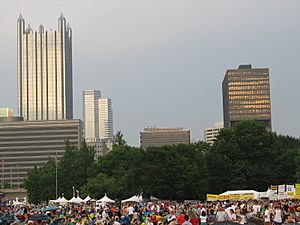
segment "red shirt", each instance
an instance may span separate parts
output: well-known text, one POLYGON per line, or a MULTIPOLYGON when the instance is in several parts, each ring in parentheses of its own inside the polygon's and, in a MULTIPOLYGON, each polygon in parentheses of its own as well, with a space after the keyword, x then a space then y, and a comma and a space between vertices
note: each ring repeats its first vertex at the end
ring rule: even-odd
POLYGON ((190 220, 190 221, 192 224, 193 225, 199 225, 199 219, 195 217, 191 217, 190 220))
POLYGON ((182 225, 185 221, 185 217, 184 219, 185 215, 186 214, 182 214, 176 218, 178 219, 178 224, 182 225))

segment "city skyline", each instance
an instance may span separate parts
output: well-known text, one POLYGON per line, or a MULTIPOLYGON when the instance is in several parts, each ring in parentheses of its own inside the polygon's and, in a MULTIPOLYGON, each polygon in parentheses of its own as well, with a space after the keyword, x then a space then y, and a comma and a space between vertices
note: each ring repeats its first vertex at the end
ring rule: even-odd
POLYGON ((238 1, 230 0, 223 3, 216 1, 154 1, 150 3, 145 1, 98 1, 78 1, 70 6, 70 0, 54 4, 49 1, 41 3, 30 0, 25 5, 19 1, 4 1, 0 3, 2 10, 0 16, 2 28, 6 30, 2 35, 0 59, 2 64, 0 71, 2 80, 0 89, 7 94, 0 97, 0 107, 9 107, 17 111, 16 82, 16 36, 15 23, 20 12, 36 28, 41 21, 47 27, 55 27, 53 19, 59 17, 61 10, 71 23, 74 30, 73 38, 74 100, 74 118, 82 118, 81 93, 84 89, 100 89, 114 100, 115 130, 121 130, 129 144, 138 146, 139 132, 143 127, 155 125, 161 127, 184 127, 191 130, 192 139, 202 139, 202 131, 214 122, 222 119, 222 98, 221 83, 226 69, 235 68, 241 64, 251 64, 257 67, 270 67, 272 114, 272 127, 275 132, 300 137, 299 105, 295 104, 300 97, 300 92, 298 87, 299 79, 297 64, 300 57, 300 32, 295 27, 300 18, 298 11, 300 3, 295 1, 238 1), (285 14, 280 19, 277 14, 285 14))

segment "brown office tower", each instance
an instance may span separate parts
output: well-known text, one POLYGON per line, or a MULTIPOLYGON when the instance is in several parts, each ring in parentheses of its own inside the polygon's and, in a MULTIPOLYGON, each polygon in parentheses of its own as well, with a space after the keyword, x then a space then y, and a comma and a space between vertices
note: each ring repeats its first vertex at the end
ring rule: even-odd
POLYGON ((240 65, 238 69, 231 69, 226 72, 222 85, 223 91, 223 107, 224 127, 233 127, 235 123, 244 120, 256 120, 262 122, 265 126, 268 131, 271 131, 272 128, 271 123, 271 112, 270 95, 269 72, 269 68, 256 68, 252 69, 251 65, 240 65))

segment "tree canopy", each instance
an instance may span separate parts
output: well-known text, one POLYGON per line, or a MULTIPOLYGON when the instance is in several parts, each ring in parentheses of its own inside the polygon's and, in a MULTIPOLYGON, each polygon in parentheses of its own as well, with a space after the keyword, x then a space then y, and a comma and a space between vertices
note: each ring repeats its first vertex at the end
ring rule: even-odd
POLYGON ((289 136, 285 136, 266 131, 261 123, 254 121, 244 121, 239 123, 233 128, 225 128, 221 130, 217 138, 212 146, 202 142, 185 145, 180 145, 157 147, 150 147, 145 150, 127 145, 121 132, 117 133, 116 143, 111 151, 94 160, 95 151, 83 142, 79 150, 67 142, 64 155, 56 165, 55 159, 50 159, 43 167, 30 170, 24 184, 29 196, 29 201, 35 203, 55 198, 55 170, 57 165, 58 177, 58 193, 64 193, 67 198, 72 198, 72 186, 79 190, 83 197, 89 195, 95 198, 101 198, 106 192, 111 198, 123 199, 141 192, 163 199, 181 200, 188 199, 203 199, 208 192, 218 194, 228 190, 245 189, 253 189, 259 191, 265 191, 269 185, 300 182, 300 140, 289 136))

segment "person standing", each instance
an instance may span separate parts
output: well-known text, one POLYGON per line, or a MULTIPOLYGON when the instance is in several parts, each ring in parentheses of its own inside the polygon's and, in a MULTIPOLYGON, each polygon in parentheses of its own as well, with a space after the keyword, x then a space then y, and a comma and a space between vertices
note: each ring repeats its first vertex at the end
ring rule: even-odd
POLYGON ((271 213, 270 208, 268 204, 265 205, 264 220, 264 225, 271 225, 271 213))
POLYGON ((282 218, 283 214, 282 211, 279 206, 280 205, 276 205, 275 208, 274 214, 274 218, 273 221, 275 225, 281 225, 283 221, 282 222, 282 218))

